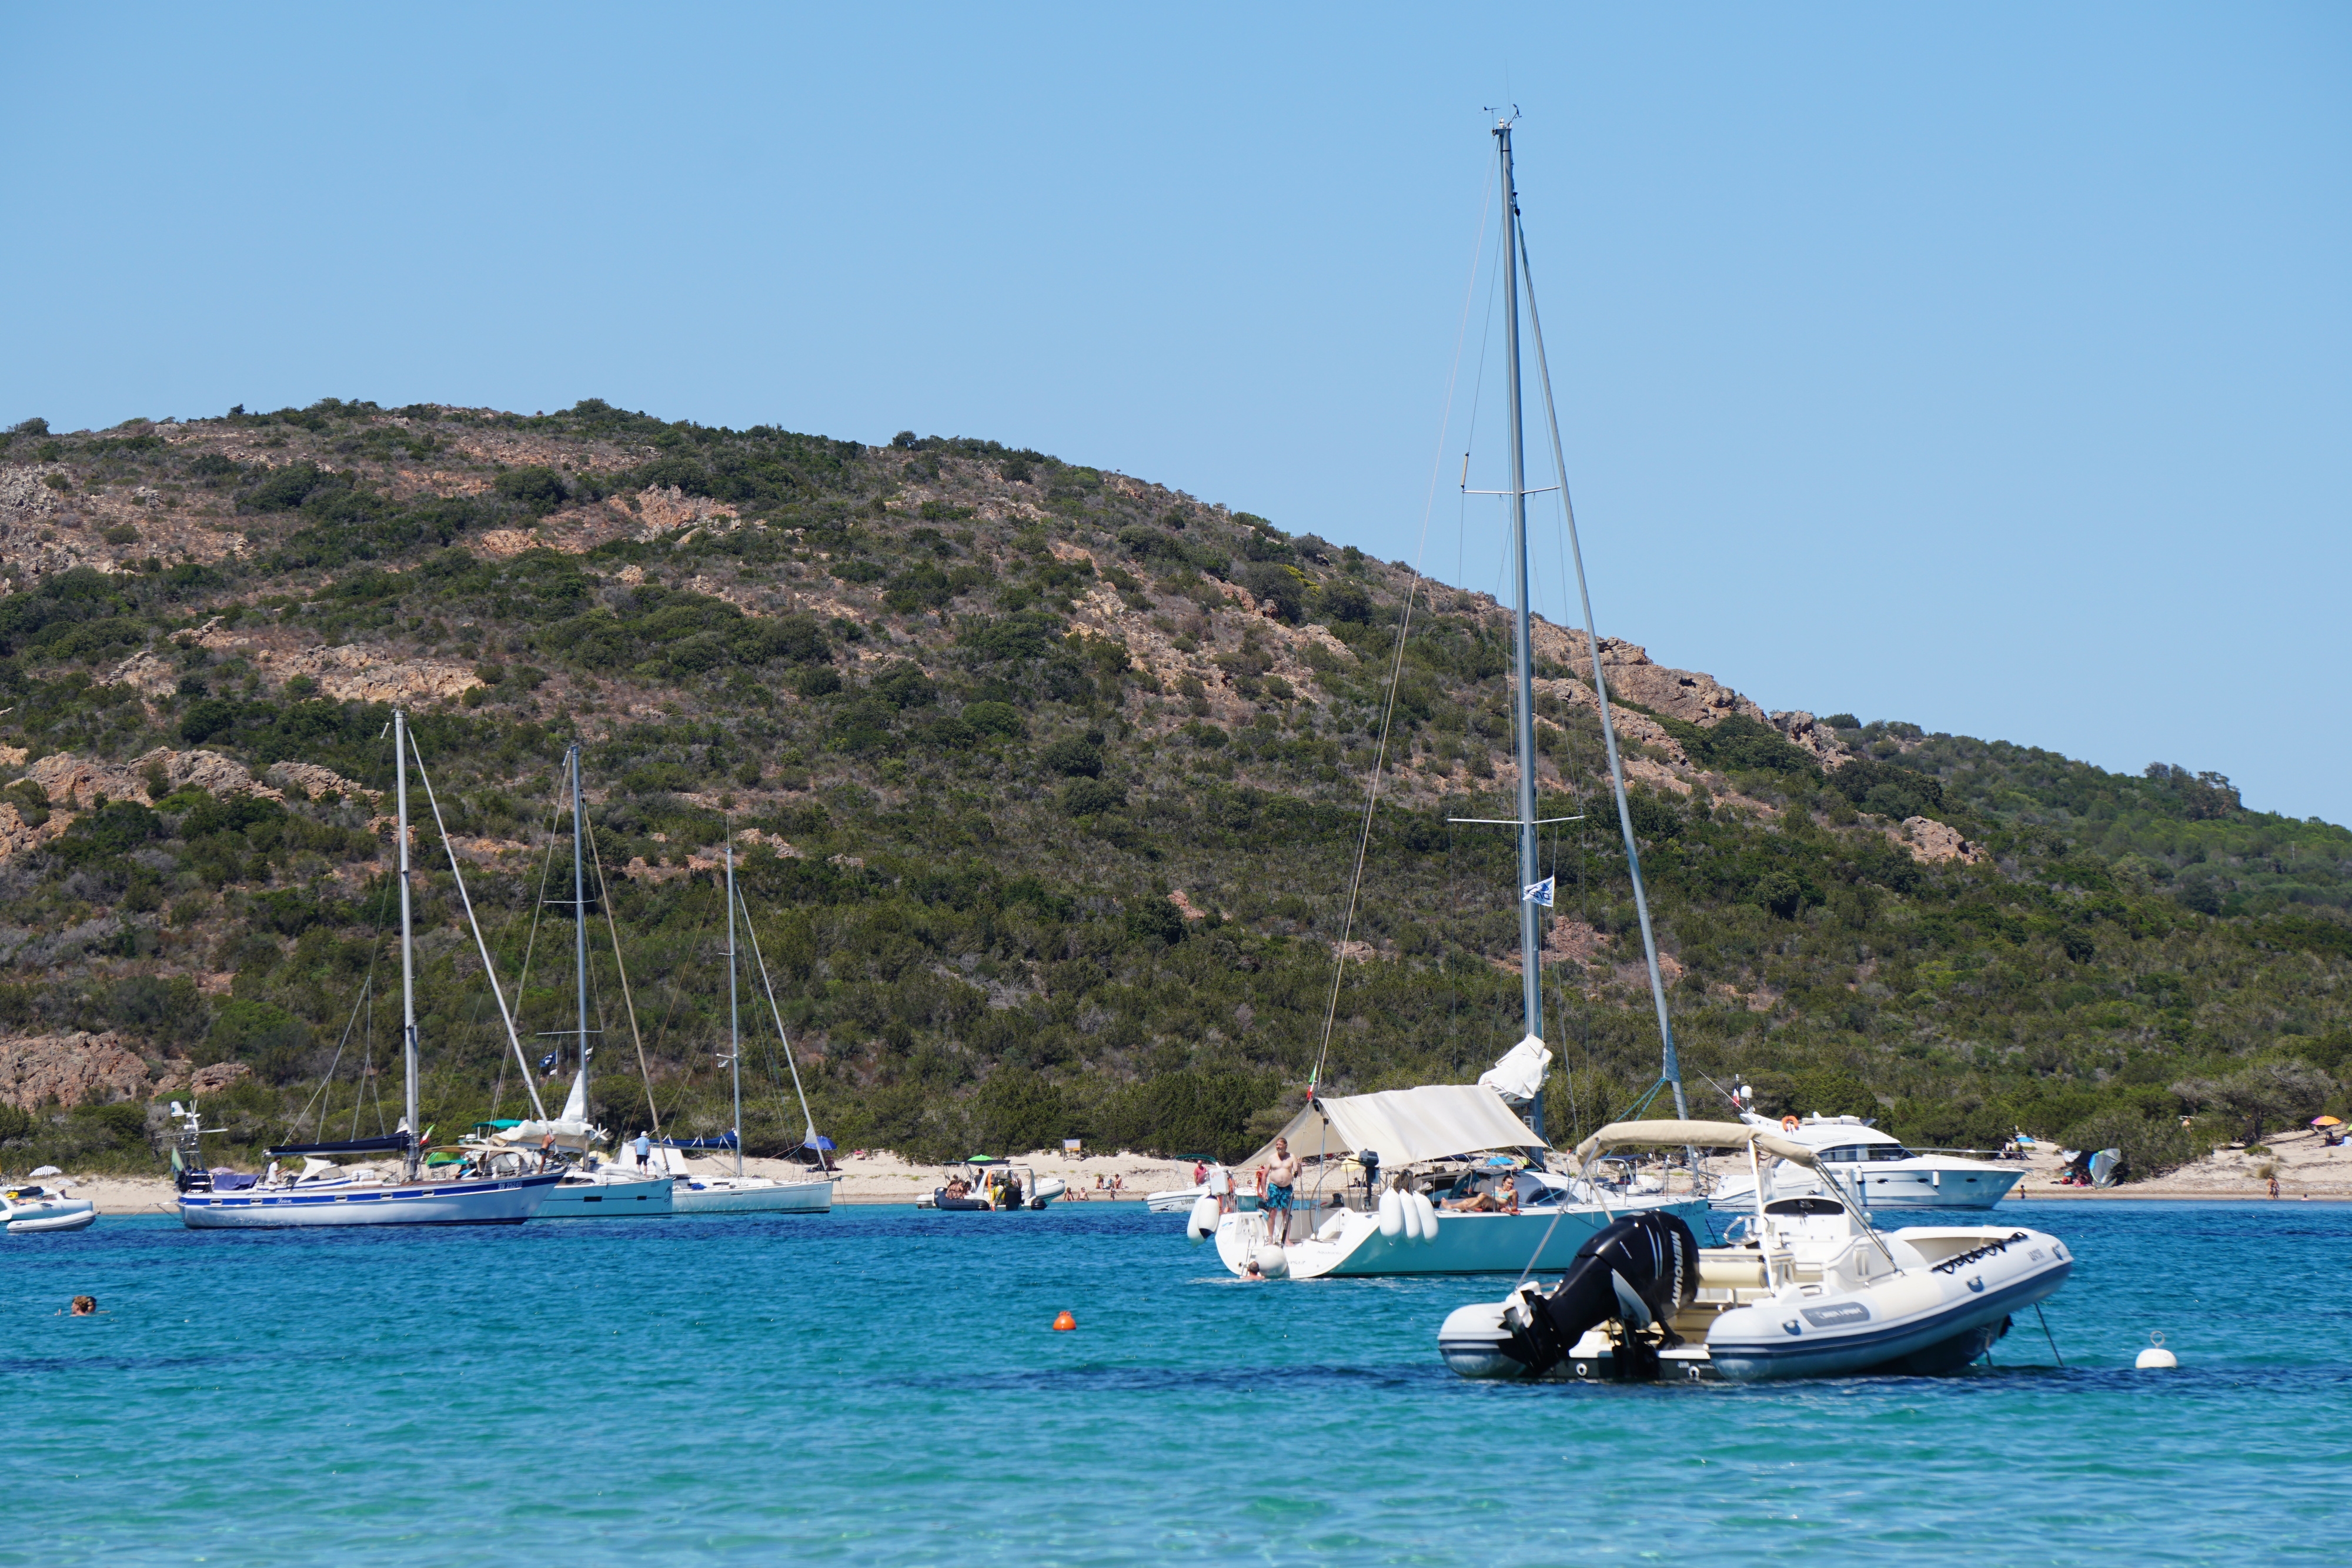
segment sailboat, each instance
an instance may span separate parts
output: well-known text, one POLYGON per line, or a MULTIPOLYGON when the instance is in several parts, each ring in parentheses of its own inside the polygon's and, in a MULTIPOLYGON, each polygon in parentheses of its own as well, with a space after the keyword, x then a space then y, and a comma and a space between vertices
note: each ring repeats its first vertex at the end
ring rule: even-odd
MULTIPOLYGON (((541 1207, 538 1218, 664 1218, 673 1214, 673 1181, 666 1171, 639 1170, 601 1161, 591 1148, 606 1135, 588 1122, 588 1074, 593 1054, 588 998, 587 903, 584 888, 584 827, 580 744, 573 742, 566 755, 572 822, 572 909, 575 925, 576 1064, 566 1103, 558 1117, 524 1121, 496 1132, 493 1143, 503 1147, 478 1151, 477 1160, 488 1155, 487 1168, 498 1168, 498 1160, 529 1158, 520 1151, 540 1149, 547 1158, 561 1162, 561 1179, 541 1207)), ((538 1108, 536 1091, 526 1074, 525 1085, 538 1108)))
MULTIPOLYGON (((741 1145, 741 1046, 738 998, 739 961, 736 918, 739 904, 730 837, 725 849, 724 884, 728 917, 729 1047, 726 1059, 733 1076, 733 1119, 729 1132, 719 1139, 665 1140, 653 1153, 677 1178, 671 1197, 677 1213, 687 1214, 777 1212, 820 1213, 830 1210, 835 1183, 829 1176, 789 1181, 745 1173, 741 1145), (685 1156, 708 1152, 732 1153, 733 1174, 701 1174, 691 1170, 685 1156)), ((781 1015, 753 931, 753 955, 804 1118, 806 1148, 821 1152, 826 1145, 819 1139, 797 1071, 781 1015)), ((748 908, 743 924, 750 930, 748 908)))
MULTIPOLYGON (((1282 1135, 1317 1179, 1297 1207, 1276 1215, 1243 1197, 1202 1197, 1186 1227, 1194 1242, 1213 1236, 1220 1259, 1232 1273, 1297 1278, 1510 1271, 1567 1265, 1588 1239, 1629 1209, 1664 1212, 1692 1222, 1706 1212, 1704 1198, 1671 1199, 1654 1176, 1643 1189, 1610 1193, 1596 1169, 1554 1168, 1542 1126, 1540 1087, 1552 1057, 1543 1040, 1541 908, 1549 903, 1550 880, 1539 878, 1528 503, 1525 465, 1519 299, 1526 262, 1507 117, 1496 126, 1503 224, 1503 277, 1508 397, 1509 489, 1498 493, 1507 501, 1511 523, 1517 815, 1496 823, 1517 834, 1524 1038, 1474 1085, 1433 1085, 1364 1096, 1310 1096, 1282 1135)), ((1526 290, 1559 485, 1567 541, 1575 561, 1608 762, 1663 1046, 1659 1089, 1670 1089, 1677 1119, 1687 1111, 1575 527, 1531 280, 1526 290)), ((1244 1164, 1263 1166, 1275 1156, 1271 1143, 1244 1164)))
POLYGON ((402 710, 394 709, 392 723, 394 749, 405 1112, 394 1134, 375 1138, 283 1145, 268 1150, 272 1162, 300 1156, 309 1165, 321 1156, 396 1153, 402 1157, 401 1179, 388 1183, 352 1181, 305 1185, 290 1179, 281 1183, 207 1168, 201 1155, 202 1116, 194 1102, 173 1104, 176 1137, 173 1155, 181 1218, 189 1228, 275 1228, 352 1226, 519 1223, 536 1214, 562 1176, 555 1170, 443 1180, 425 1176, 419 1122, 419 1032, 415 1016, 406 772, 413 746, 402 710))

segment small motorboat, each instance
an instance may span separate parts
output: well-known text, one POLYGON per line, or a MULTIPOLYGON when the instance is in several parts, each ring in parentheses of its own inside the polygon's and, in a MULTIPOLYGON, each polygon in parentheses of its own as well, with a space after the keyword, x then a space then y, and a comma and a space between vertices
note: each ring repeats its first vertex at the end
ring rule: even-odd
POLYGON ((20 1235, 78 1230, 92 1225, 98 1216, 92 1200, 68 1197, 62 1191, 53 1192, 40 1186, 26 1186, 0 1191, 0 1218, 5 1218, 7 1234, 20 1235))
POLYGON ((963 1175, 916 1199, 917 1207, 949 1211, 1009 1211, 1020 1209, 1042 1210, 1066 1191, 1066 1183, 1057 1177, 1039 1178, 1031 1167, 1013 1164, 1000 1157, 974 1155, 962 1163, 963 1175))
MULTIPOLYGON (((1655 1209, 1624 1215, 1590 1237, 1552 1290, 1531 1281, 1501 1301, 1460 1307, 1439 1331, 1439 1353, 1453 1371, 1473 1379, 1706 1380, 1754 1381, 1872 1374, 1926 1375, 1955 1371, 1981 1356, 2010 1326, 2011 1316, 2056 1292, 2074 1264, 2065 1244, 2044 1233, 2009 1227, 1912 1227, 1880 1232, 1837 1180, 1824 1173, 1829 1196, 1769 1199, 1730 1224, 1726 1246, 1702 1247, 1679 1216, 1655 1209)), ((1611 1124, 1575 1151, 1586 1162, 1611 1145, 1747 1147, 1758 1176, 1765 1155, 1818 1169, 1816 1152, 1755 1125, 1669 1121, 1611 1124)))

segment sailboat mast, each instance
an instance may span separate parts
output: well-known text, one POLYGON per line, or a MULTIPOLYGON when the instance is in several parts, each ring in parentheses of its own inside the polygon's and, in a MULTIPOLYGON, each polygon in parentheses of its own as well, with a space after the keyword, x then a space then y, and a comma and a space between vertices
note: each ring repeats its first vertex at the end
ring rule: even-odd
POLYGON ((730 831, 725 849, 725 888, 728 909, 728 936, 730 1061, 733 1070, 735 1155, 737 1177, 742 1176, 740 1040, 738 1022, 737 970, 735 924, 735 898, 730 831))
POLYGON ((405 1124, 410 1134, 405 1174, 413 1180, 421 1155, 418 1049, 415 1005, 407 797, 405 783, 407 744, 404 711, 395 708, 392 716, 395 747, 396 851, 399 904, 403 1019, 402 1034, 405 1090, 405 1124))
POLYGON ((576 1069, 581 1088, 583 1118, 589 1055, 587 941, 583 861, 583 814, 580 746, 576 740, 570 747, 568 760, 572 777, 572 808, 574 830, 574 884, 578 1051, 576 1069))
POLYGON ((1515 637, 1514 704, 1517 747, 1520 939, 1524 1034, 1540 1039, 1544 1031, 1540 984, 1541 939, 1538 905, 1523 892, 1538 882, 1537 801, 1532 685, 1531 618, 1522 411, 1521 367, 1517 298, 1518 212, 1516 194, 1508 120, 1496 126, 1505 229, 1505 313, 1507 342, 1515 637))

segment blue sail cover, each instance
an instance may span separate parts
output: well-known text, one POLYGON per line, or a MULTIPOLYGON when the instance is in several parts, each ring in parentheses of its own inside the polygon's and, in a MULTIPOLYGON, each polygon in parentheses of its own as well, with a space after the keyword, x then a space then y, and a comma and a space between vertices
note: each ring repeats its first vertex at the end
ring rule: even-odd
POLYGON ((267 1157, 277 1158, 291 1156, 382 1153, 407 1150, 412 1141, 404 1133, 373 1138, 275 1146, 265 1150, 267 1157))
POLYGON ((732 1131, 719 1137, 686 1139, 658 1139, 656 1146, 671 1148, 686 1151, 733 1151, 738 1145, 738 1136, 732 1131))

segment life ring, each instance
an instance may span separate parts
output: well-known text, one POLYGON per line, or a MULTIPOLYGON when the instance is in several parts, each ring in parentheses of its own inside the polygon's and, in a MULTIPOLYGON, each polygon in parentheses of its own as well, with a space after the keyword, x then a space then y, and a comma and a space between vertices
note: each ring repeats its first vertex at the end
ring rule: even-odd
POLYGON ((1786 1133, 1794 1133, 1798 1131, 1801 1124, 1799 1118, 1792 1114, 1785 1114, 1781 1120, 1781 1128, 1786 1133))

